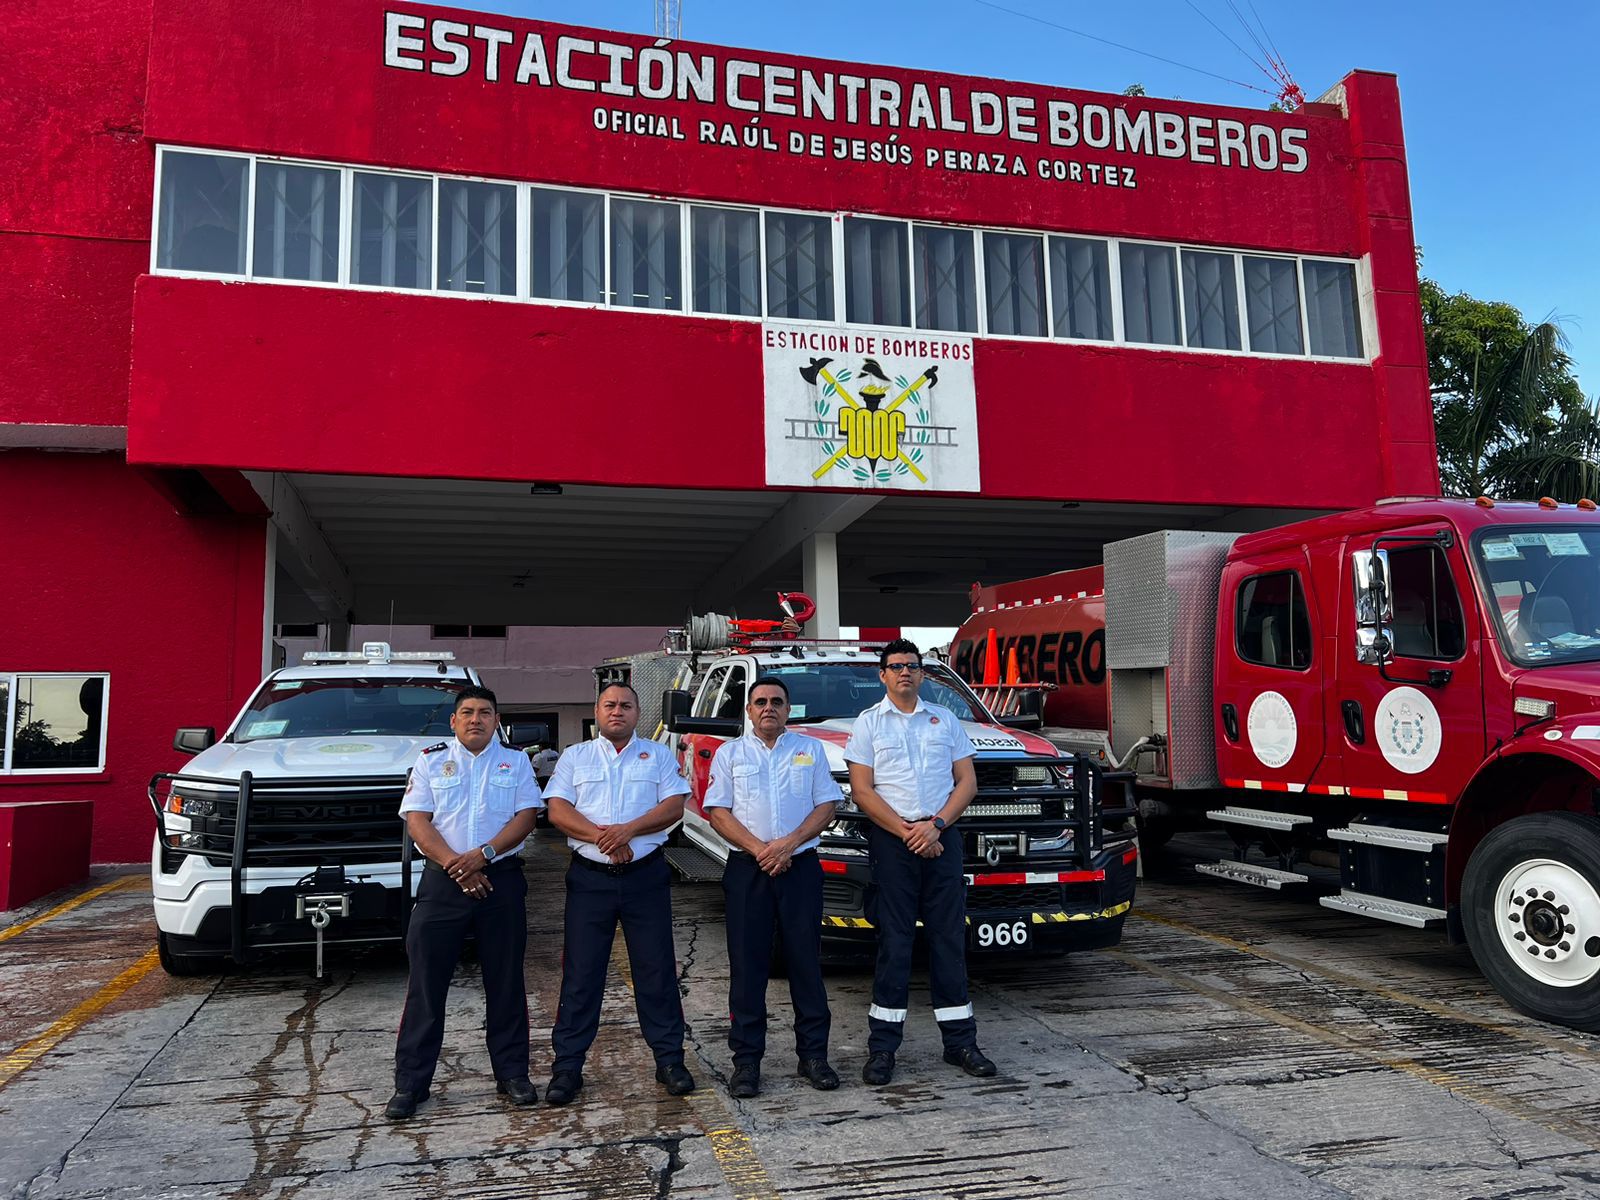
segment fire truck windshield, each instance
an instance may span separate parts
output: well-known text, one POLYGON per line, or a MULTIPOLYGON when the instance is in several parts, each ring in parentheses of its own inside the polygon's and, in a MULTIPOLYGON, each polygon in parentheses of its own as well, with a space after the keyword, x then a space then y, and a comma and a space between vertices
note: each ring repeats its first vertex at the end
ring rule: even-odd
POLYGON ((276 679, 257 693, 239 723, 232 739, 238 743, 263 739, 354 735, 449 736, 449 721, 460 684, 425 678, 339 679, 276 679))
POLYGON ((1487 592, 1502 644, 1513 659, 1527 666, 1600 660, 1600 528, 1576 524, 1568 526, 1539 525, 1521 529, 1501 527, 1480 532, 1474 539, 1475 558, 1487 592))
MULTIPOLYGON (((840 718, 853 718, 882 699, 885 693, 876 662, 801 662, 763 667, 762 674, 780 676, 789 689, 792 708, 790 725, 840 718)), ((975 700, 947 669, 928 661, 920 694, 922 701, 946 707, 960 720, 987 723, 992 719, 982 712, 975 700)))

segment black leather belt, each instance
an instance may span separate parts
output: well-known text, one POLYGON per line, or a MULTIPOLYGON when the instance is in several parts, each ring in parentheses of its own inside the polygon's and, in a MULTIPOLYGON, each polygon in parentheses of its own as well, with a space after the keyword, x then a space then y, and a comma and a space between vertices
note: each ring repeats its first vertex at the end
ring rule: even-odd
POLYGON ((653 850, 645 856, 622 863, 601 863, 588 858, 575 851, 572 857, 572 864, 594 872, 617 876, 624 875, 653 863, 658 857, 658 851, 653 850))

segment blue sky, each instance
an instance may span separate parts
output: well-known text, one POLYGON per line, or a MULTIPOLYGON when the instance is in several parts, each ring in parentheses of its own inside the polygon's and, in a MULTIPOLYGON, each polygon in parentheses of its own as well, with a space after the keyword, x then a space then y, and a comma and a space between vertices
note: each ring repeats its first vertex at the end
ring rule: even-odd
MULTIPOLYGON (((1600 135, 1588 86, 1600 37, 1600 5, 1591 0, 1538 0, 1526 5, 1469 0, 1346 0, 1339 4, 1285 6, 1253 0, 1273 43, 1311 99, 1357 66, 1398 74, 1404 108, 1417 238, 1424 251, 1424 271, 1452 291, 1512 302, 1532 319, 1560 318, 1586 394, 1600 393, 1600 135)), ((1184 69, 1049 28, 968 0, 683 0, 683 35, 699 41, 1110 91, 1139 81, 1151 95, 1250 106, 1269 97, 1184 69)), ((1251 16, 1251 0, 1148 0, 1136 5, 1089 5, 1050 0, 996 0, 1006 6, 1235 80, 1266 84, 1254 66, 1204 19, 1208 16, 1241 46, 1255 52, 1232 10, 1251 16)), ((486 0, 468 6, 564 22, 649 33, 653 28, 652 0, 486 0)))

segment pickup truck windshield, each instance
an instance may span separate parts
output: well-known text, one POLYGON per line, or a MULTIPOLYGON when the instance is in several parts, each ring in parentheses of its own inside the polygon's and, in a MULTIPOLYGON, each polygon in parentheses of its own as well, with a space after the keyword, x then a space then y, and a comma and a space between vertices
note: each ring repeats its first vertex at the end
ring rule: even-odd
POLYGON ((233 741, 242 742, 273 738, 336 736, 356 734, 417 736, 450 735, 449 721, 456 696, 464 683, 422 678, 277 679, 259 691, 238 724, 233 741))
MULTIPOLYGON (((763 666, 761 674, 780 676, 789 689, 792 708, 790 723, 795 724, 839 718, 854 718, 867 708, 881 701, 885 693, 875 662, 823 662, 763 666)), ((925 665, 925 675, 920 694, 923 701, 947 708, 960 720, 987 723, 992 719, 981 711, 965 688, 942 666, 930 662, 925 665)))
POLYGON ((1577 524, 1569 526, 1550 525, 1482 531, 1474 538, 1474 556, 1490 597, 1490 612, 1497 617, 1498 634, 1509 655, 1518 662, 1530 666, 1600 660, 1600 528, 1577 524))

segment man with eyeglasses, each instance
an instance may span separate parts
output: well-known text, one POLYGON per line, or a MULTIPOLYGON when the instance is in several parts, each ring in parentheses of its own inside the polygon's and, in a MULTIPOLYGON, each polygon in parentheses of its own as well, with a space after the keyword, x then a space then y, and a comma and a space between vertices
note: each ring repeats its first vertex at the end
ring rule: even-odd
POLYGON ((766 997, 775 928, 779 933, 794 1011, 798 1073, 818 1090, 833 1090, 840 1080, 826 1059, 831 1018, 821 969, 822 871, 816 850, 821 832, 832 819, 841 790, 830 774, 821 745, 812 738, 785 729, 790 709, 788 687, 778 676, 762 676, 750 686, 747 705, 748 733, 717 748, 703 805, 707 820, 731 848, 723 879, 730 974, 730 1048, 735 1063, 728 1090, 735 1099, 757 1096, 766 1037, 766 997))
POLYGON ((977 1046, 974 1013, 968 994, 965 960, 965 887, 961 836, 953 827, 977 792, 973 745, 953 712, 920 699, 923 671, 920 651, 912 641, 896 638, 880 652, 880 675, 887 693, 882 701, 858 716, 844 755, 850 766, 851 799, 871 821, 868 837, 877 942, 873 997, 869 1010, 869 1056, 861 1077, 870 1086, 890 1083, 907 1016, 910 966, 918 919, 922 921, 929 953, 931 999, 944 1044, 944 1061, 980 1078, 995 1075, 996 1068, 977 1046))

